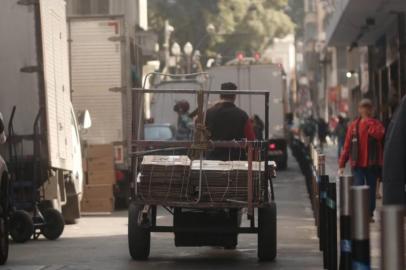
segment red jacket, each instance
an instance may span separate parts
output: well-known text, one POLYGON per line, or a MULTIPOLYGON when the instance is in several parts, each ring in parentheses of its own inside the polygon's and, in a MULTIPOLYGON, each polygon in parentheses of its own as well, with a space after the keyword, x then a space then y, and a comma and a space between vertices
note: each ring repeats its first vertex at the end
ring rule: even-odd
POLYGON ((380 121, 372 118, 369 118, 364 120, 357 119, 352 122, 349 126, 346 136, 345 142, 339 161, 339 167, 344 168, 349 159, 352 168, 357 167, 365 168, 371 165, 383 165, 383 140, 385 133, 385 129, 380 121), (369 164, 368 151, 368 139, 370 136, 376 139, 378 143, 378 160, 375 162, 378 164, 369 164), (358 133, 358 160, 352 160, 350 156, 351 146, 351 142, 354 134, 356 134, 357 126, 359 120, 358 133))

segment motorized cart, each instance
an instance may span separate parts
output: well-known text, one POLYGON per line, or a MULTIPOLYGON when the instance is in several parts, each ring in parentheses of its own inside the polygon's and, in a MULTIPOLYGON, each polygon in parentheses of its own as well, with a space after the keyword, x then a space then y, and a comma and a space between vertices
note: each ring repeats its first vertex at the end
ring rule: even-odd
POLYGON ((142 111, 135 111, 143 107, 143 97, 145 93, 162 94, 195 95, 198 107, 197 117, 195 123, 194 139, 190 141, 149 141, 141 140, 142 136, 140 119, 133 119, 133 125, 139 128, 133 128, 133 136, 131 148, 132 170, 132 179, 130 185, 131 196, 129 209, 128 236, 130 254, 134 260, 144 260, 149 257, 150 251, 151 232, 174 232, 176 246, 218 246, 233 250, 238 245, 238 234, 258 234, 258 258, 262 261, 271 261, 275 259, 277 252, 276 208, 272 179, 275 175, 275 164, 267 159, 269 131, 269 91, 251 91, 187 90, 173 89, 169 90, 133 89, 133 93, 138 97, 139 106, 133 106, 134 110, 133 115, 139 116, 142 111), (265 141, 208 141, 204 121, 209 96, 218 94, 259 95, 264 97, 265 115, 265 141), (206 160, 207 154, 215 148, 223 148, 241 153, 241 160, 206 160), (173 217, 173 224, 169 226, 159 225, 157 218, 157 207, 165 208, 173 217), (246 209, 249 226, 241 226, 243 214, 246 209), (184 149, 188 155, 179 156, 171 153, 184 149))

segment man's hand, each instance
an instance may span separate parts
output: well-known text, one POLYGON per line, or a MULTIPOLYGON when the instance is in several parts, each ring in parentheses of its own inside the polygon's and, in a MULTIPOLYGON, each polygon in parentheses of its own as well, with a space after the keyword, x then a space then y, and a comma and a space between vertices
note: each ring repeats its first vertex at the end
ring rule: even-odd
POLYGON ((344 174, 344 172, 345 168, 339 168, 338 173, 339 176, 343 176, 344 174))

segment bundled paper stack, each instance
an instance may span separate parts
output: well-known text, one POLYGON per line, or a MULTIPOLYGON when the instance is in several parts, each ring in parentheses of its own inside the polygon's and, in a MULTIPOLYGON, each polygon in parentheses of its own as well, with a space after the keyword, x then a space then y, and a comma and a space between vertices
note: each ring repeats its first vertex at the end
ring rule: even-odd
MULTIPOLYGON (((210 202, 222 202, 233 201, 248 202, 248 161, 220 161, 204 160, 201 166, 199 159, 192 162, 191 184, 196 197, 199 190, 200 169, 202 168, 202 196, 201 201, 210 202)), ((260 179, 264 178, 264 162, 253 162, 253 201, 258 201, 259 197, 260 179)))
POLYGON ((188 193, 188 180, 190 172, 190 159, 186 156, 163 156, 158 155, 154 156, 144 156, 141 166, 141 173, 138 185, 138 190, 141 197, 146 200, 169 201, 184 201, 188 193))
POLYGON ((113 147, 110 143, 105 145, 90 145, 87 149, 86 162, 87 178, 82 201, 82 212, 94 212, 98 213, 103 212, 112 212, 114 209, 114 195, 113 190, 115 182, 114 152, 113 147))

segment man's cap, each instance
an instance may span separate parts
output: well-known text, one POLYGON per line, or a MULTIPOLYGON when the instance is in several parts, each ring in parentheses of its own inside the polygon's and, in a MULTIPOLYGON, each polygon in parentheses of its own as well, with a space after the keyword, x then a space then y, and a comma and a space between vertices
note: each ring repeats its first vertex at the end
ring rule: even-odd
POLYGON ((227 82, 222 84, 221 85, 221 90, 236 90, 238 89, 237 85, 231 82, 227 82))
POLYGON ((373 107, 373 103, 370 99, 364 98, 366 99, 362 99, 359 104, 360 107, 373 107))

